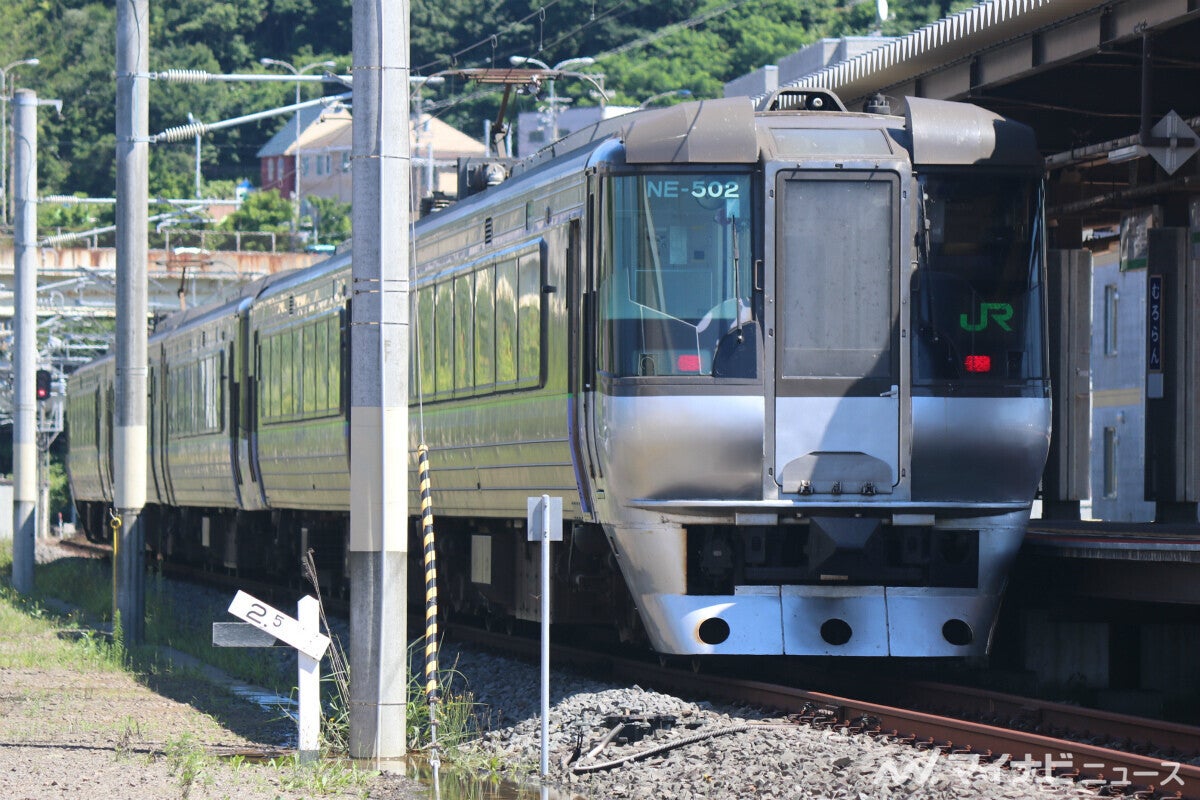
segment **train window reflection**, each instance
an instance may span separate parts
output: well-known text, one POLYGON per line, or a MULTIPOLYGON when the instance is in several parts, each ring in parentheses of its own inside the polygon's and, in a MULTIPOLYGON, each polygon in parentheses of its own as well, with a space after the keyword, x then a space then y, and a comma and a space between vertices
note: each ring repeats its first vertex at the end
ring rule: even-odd
MULTIPOLYGON (((727 173, 620 175, 610 180, 605 211, 606 251, 601 258, 600 316, 605 334, 604 368, 618 376, 685 376, 712 375, 714 360, 724 336, 750 322, 754 240, 750 175, 727 173)), ((746 361, 748 373, 731 377, 753 377, 754 362, 746 361)))
POLYGON ((977 173, 966 175, 932 173, 921 178, 925 235, 921 248, 921 263, 914 282, 914 385, 936 386, 953 383, 958 391, 971 386, 984 390, 1045 379, 1042 331, 1043 264, 1042 193, 1039 181, 1022 176, 994 175, 982 181, 977 173), (972 372, 967 365, 987 356, 991 369, 972 372))

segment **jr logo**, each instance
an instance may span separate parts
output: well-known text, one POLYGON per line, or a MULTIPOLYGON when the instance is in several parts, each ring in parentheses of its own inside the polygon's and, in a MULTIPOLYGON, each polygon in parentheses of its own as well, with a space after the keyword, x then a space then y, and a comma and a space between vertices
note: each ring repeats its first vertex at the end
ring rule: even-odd
POLYGON ((1006 303, 980 303, 978 322, 971 323, 966 313, 960 315, 960 327, 969 332, 977 332, 986 328, 990 320, 995 322, 1001 329, 1007 332, 1013 331, 1008 323, 1014 313, 1012 306, 1006 303))

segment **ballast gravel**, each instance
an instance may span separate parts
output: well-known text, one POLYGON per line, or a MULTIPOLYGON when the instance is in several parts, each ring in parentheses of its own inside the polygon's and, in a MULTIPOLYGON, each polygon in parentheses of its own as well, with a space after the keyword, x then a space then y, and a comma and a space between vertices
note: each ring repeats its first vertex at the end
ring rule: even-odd
MULTIPOLYGON (((833 729, 817 729, 752 709, 690 701, 637 687, 618 687, 559 670, 552 675, 550 726, 549 782, 563 797, 684 799, 689 798, 913 798, 1095 798, 1094 793, 1066 779, 1046 779, 1044 770, 1000 767, 966 755, 947 755, 833 729), (605 744, 605 740, 623 719, 624 727, 605 744)), ((440 661, 458 674, 450 693, 470 693, 488 729, 468 749, 499 768, 503 777, 525 784, 537 782, 540 762, 539 666, 446 644, 440 661)))
MULTIPOLYGON (((685 800, 689 798, 843 798, 861 800, 880 798, 980 799, 1025 798, 1095 798, 1095 794, 1070 781, 1046 779, 1043 771, 981 764, 970 756, 941 754, 833 729, 814 729, 756 709, 694 702, 645 689, 609 684, 566 670, 554 670, 551 691, 549 792, 539 793, 540 730, 538 665, 446 641, 440 650, 441 669, 454 677, 447 694, 471 699, 481 734, 465 747, 471 764, 482 764, 529 791, 503 796, 571 798, 685 800)), ((206 627, 219 618, 230 593, 172 582, 177 608, 196 610, 196 625, 206 627)), ((383 774, 355 793, 377 800, 407 800, 418 794, 402 775, 383 774)), ((40 748, 29 751, 26 775, 51 774, 62 750, 40 748)), ((160 766, 122 761, 127 778, 163 783, 160 766)), ((194 791, 192 797, 291 797, 274 786, 265 791, 194 791)), ((100 793, 117 800, 163 796, 159 791, 133 790, 122 783, 116 792, 107 784, 100 793)), ((58 785, 40 790, 22 780, 24 792, 9 795, 0 779, 0 797, 38 798, 57 796, 58 785)), ((96 776, 112 757, 106 741, 94 756, 96 776)), ((348 644, 345 621, 330 619, 336 635, 348 644)), ((169 777, 158 789, 179 792, 169 777)), ((58 556, 39 549, 39 561, 58 556)), ((483 796, 477 785, 468 796, 483 796)))

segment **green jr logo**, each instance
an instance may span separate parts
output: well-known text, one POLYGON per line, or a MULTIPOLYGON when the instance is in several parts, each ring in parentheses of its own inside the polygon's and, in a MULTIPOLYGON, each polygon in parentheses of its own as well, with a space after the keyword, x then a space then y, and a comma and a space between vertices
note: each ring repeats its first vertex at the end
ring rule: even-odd
POLYGON ((969 332, 977 332, 985 329, 990 321, 994 321, 1001 329, 1010 333, 1012 329, 1008 323, 1014 313, 1012 306, 1006 303, 980 303, 978 322, 971 323, 966 313, 960 315, 960 327, 969 332))

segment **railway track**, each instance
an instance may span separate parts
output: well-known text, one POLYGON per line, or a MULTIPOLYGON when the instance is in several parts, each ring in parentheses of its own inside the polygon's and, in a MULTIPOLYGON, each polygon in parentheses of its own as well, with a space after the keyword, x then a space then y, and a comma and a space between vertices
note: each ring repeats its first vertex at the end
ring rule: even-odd
MULTIPOLYGON (((677 694, 778 709, 798 724, 848 729, 864 735, 909 743, 929 756, 997 763, 1017 771, 1015 778, 1038 780, 1074 780, 1105 795, 1200 800, 1200 728, 1116 714, 965 687, 924 682, 904 687, 921 706, 934 701, 990 721, 980 721, 770 683, 659 666, 639 660, 602 655, 604 673, 611 679, 677 694)), ((453 624, 446 635, 530 658, 536 656, 538 643, 453 624)), ((598 666, 596 652, 577 648, 554 647, 554 662, 595 670, 598 666)))
MULTIPOLYGON (((1075 780, 1105 795, 1200 800, 1200 728, 951 684, 872 678, 863 682, 863 696, 890 698, 887 703, 772 683, 657 665, 647 661, 579 647, 554 646, 555 664, 602 672, 609 679, 682 695, 777 709, 798 724, 846 729, 863 735, 909 743, 928 757, 999 763, 1017 772, 1015 778, 1042 780, 1075 780)), ((537 658, 538 641, 455 623, 444 627, 447 637, 526 658, 537 658)), ((247 581, 204 571, 186 570, 180 576, 247 588, 247 581)), ((101 555, 107 553, 107 547, 69 540, 67 545, 101 555)), ((256 583, 252 588, 270 595, 271 586, 256 583)))

